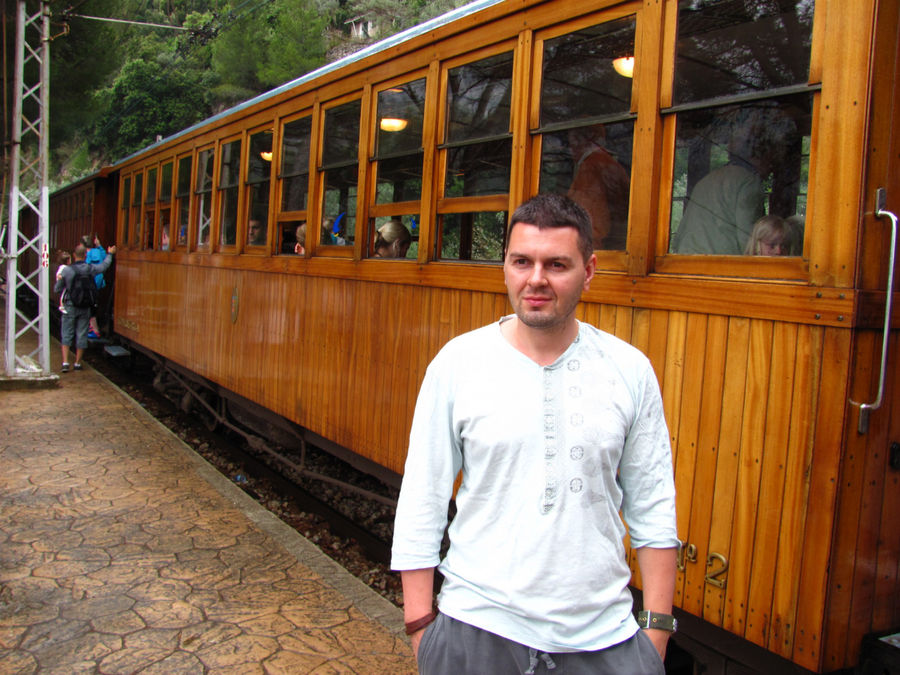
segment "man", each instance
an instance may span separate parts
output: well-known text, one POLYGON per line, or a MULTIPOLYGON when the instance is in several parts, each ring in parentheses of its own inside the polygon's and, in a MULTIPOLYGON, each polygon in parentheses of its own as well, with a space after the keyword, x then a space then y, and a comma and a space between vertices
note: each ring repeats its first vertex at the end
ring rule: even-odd
POLYGON ((265 245, 266 241, 266 232, 260 219, 252 218, 248 222, 248 243, 251 245, 265 245))
POLYGON ((637 349, 574 318, 581 293, 588 289, 595 270, 590 219, 585 210, 563 195, 539 195, 520 206, 511 217, 504 267, 505 282, 515 315, 450 340, 429 366, 418 398, 395 525, 392 568, 401 570, 407 628, 422 674, 540 673, 558 667, 564 673, 660 673, 669 632, 656 629, 638 630, 628 586, 631 575, 625 560, 623 514, 641 570, 644 606, 651 625, 675 629, 671 616, 677 547, 671 453, 658 384, 648 360, 637 349), (462 470, 447 556, 440 562, 440 547, 455 477, 462 470), (434 569, 438 562, 444 579, 437 613, 431 612, 434 569))
POLYGON ((84 349, 88 346, 88 331, 92 308, 88 307, 76 307, 72 302, 71 292, 72 284, 77 274, 88 274, 92 276, 105 272, 111 264, 117 247, 112 246, 107 249, 107 254, 103 262, 96 264, 85 263, 87 248, 83 243, 79 243, 73 253, 74 263, 62 270, 54 288, 54 293, 59 293, 65 288, 67 292, 64 300, 65 312, 61 316, 62 372, 68 372, 70 347, 74 344, 76 351, 74 370, 82 370, 81 361, 84 349))

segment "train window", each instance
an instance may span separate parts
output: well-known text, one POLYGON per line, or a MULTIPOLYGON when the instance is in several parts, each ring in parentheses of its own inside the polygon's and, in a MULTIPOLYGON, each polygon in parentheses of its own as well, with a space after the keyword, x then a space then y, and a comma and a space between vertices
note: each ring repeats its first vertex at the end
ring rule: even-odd
POLYGON ((321 171, 324 175, 324 190, 322 210, 322 226, 320 243, 327 245, 350 246, 354 243, 358 176, 359 129, 361 102, 356 100, 331 108, 325 112, 321 171))
POLYGON ((196 244, 198 248, 208 248, 212 215, 212 189, 215 153, 213 148, 203 149, 198 153, 197 168, 197 176, 195 185, 196 201, 196 218, 197 232, 196 244))
POLYGON ((633 63, 635 27, 635 17, 627 17, 544 40, 539 127, 532 132, 540 137, 541 156, 540 175, 540 191, 566 194, 584 207, 592 218, 594 249, 624 250, 626 242, 635 115, 631 111, 632 80, 630 67, 633 63))
POLYGON ((413 201, 421 199, 423 160, 422 133, 423 128, 426 86, 426 80, 422 78, 406 84, 391 87, 378 93, 375 138, 375 157, 376 187, 375 204, 381 204, 413 201))
POLYGON ((283 128, 281 152, 281 172, 278 178, 282 181, 281 190, 281 211, 305 211, 307 207, 311 126, 311 117, 307 116, 285 124, 283 128))
POLYGON ((131 213, 131 222, 133 226, 132 239, 124 242, 135 247, 139 241, 141 218, 141 207, 143 195, 143 174, 137 171, 133 176, 133 187, 131 213))
POLYGON ((160 175, 160 187, 159 200, 160 204, 159 217, 159 240, 158 245, 160 250, 167 251, 170 247, 171 217, 171 207, 173 183, 173 162, 168 162, 162 165, 160 175))
POLYGON ((418 215, 403 215, 391 217, 377 217, 372 220, 369 251, 369 256, 373 258, 416 259, 418 254, 418 242, 419 236, 418 215))
POLYGON ((815 88, 808 84, 814 1, 806 0, 771 3, 758 0, 728 1, 729 12, 722 11, 723 1, 680 0, 672 109, 662 112, 675 115, 675 149, 668 252, 676 254, 802 256, 810 142, 815 88))
POLYGON ((123 245, 127 244, 129 237, 129 220, 131 189, 132 180, 131 177, 124 177, 122 185, 121 209, 122 231, 120 241, 123 245))
POLYGON ((444 214, 440 216, 439 258, 450 259, 484 261, 499 261, 503 259, 504 238, 508 213, 504 212, 480 212, 444 214))
POLYGON ((448 71, 447 90, 447 118, 446 139, 443 147, 447 151, 444 197, 466 197, 508 193, 512 147, 512 135, 510 131, 510 108, 513 56, 512 52, 505 52, 485 59, 453 68, 448 71))
POLYGON ((247 244, 252 245, 264 246, 268 242, 267 231, 271 185, 271 171, 273 134, 271 129, 267 129, 250 135, 249 154, 249 165, 248 176, 246 181, 248 210, 249 210, 247 244))
POLYGON ((175 209, 176 224, 177 230, 176 245, 182 247, 187 245, 188 230, 190 219, 190 200, 192 159, 190 155, 179 159, 175 197, 176 198, 175 209))
POLYGON ((157 178, 158 170, 154 167, 147 170, 146 176, 147 184, 145 194, 145 204, 144 217, 142 231, 142 240, 141 247, 145 249, 152 249, 154 245, 154 240, 156 217, 156 210, 155 206, 156 202, 157 178))
POLYGON ((220 230, 219 243, 220 247, 228 247, 236 245, 236 235, 237 229, 241 158, 241 139, 221 144, 221 156, 220 173, 218 185, 219 195, 219 226, 220 230))

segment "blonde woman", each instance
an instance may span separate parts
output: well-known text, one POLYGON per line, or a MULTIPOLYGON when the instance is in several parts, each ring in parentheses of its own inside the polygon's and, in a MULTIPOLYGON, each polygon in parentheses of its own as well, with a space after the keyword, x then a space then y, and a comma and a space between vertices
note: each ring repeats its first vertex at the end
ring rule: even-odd
POLYGON ((793 228, 781 217, 769 214, 760 218, 754 223, 753 228, 745 249, 745 255, 774 256, 792 255, 794 250, 793 239, 793 228))
POLYGON ((388 258, 405 258, 412 239, 410 233, 400 220, 392 219, 380 227, 376 232, 375 240, 373 244, 373 257, 388 258))

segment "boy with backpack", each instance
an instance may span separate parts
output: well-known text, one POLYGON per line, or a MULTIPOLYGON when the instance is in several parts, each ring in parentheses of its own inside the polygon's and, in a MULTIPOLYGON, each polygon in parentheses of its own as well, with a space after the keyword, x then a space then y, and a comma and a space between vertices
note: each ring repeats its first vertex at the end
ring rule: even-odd
POLYGON ((97 302, 98 290, 94 279, 95 275, 105 272, 111 264, 117 247, 112 246, 107 249, 107 254, 103 262, 96 264, 85 263, 87 248, 81 243, 74 249, 74 263, 61 271, 53 291, 59 293, 65 289, 65 296, 63 300, 65 311, 61 316, 62 372, 69 372, 69 348, 74 345, 76 349, 74 370, 82 370, 81 361, 84 349, 88 347, 88 335, 89 323, 92 311, 97 302))

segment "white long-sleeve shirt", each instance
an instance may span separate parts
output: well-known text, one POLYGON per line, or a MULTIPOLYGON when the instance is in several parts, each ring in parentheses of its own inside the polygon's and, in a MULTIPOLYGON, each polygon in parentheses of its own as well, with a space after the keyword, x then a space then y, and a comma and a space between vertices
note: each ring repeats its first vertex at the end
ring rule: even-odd
POLYGON ((452 339, 431 362, 419 393, 395 524, 392 567, 400 571, 438 566, 445 579, 438 603, 443 613, 525 645, 549 652, 598 650, 628 639, 636 632, 623 539, 626 530, 618 512, 625 518, 633 547, 677 547, 671 451, 658 384, 648 359, 629 344, 581 322, 577 338, 554 364, 542 368, 509 344, 496 323, 452 339), (449 527, 450 549, 440 562, 440 547, 455 476, 461 469, 463 479, 456 498, 457 513, 449 527))

